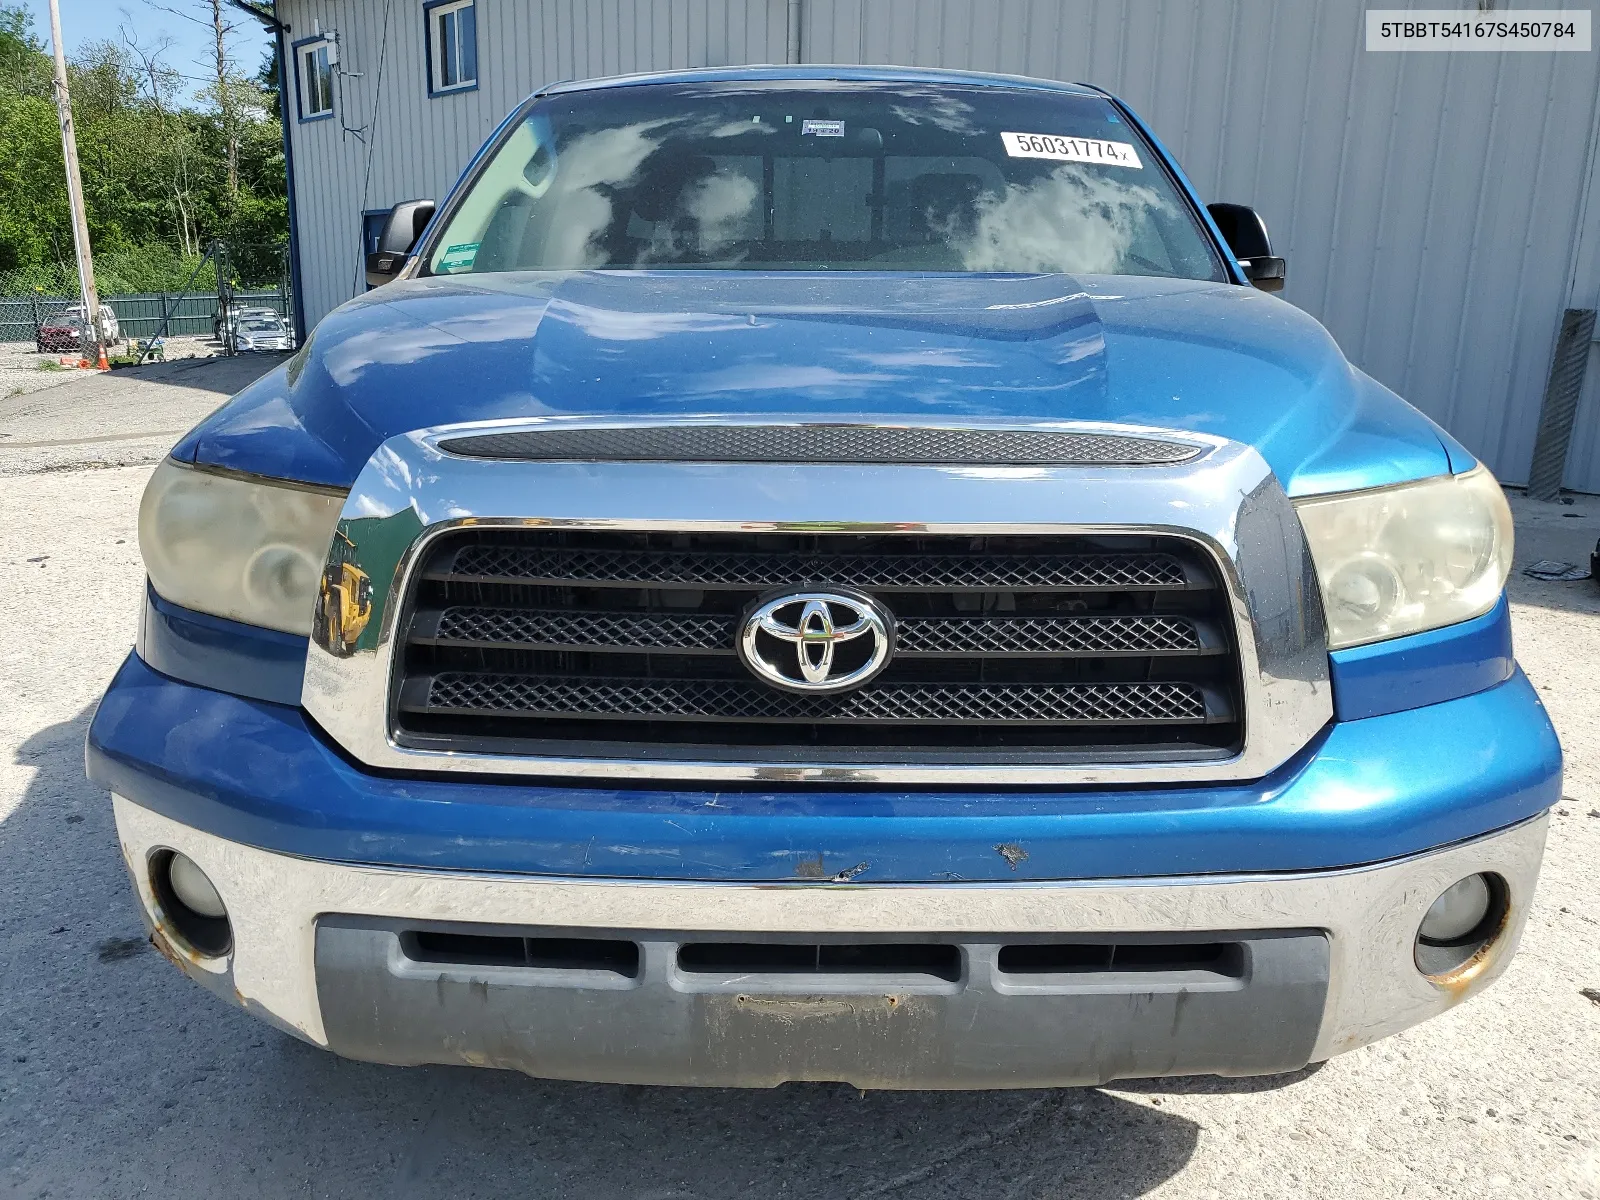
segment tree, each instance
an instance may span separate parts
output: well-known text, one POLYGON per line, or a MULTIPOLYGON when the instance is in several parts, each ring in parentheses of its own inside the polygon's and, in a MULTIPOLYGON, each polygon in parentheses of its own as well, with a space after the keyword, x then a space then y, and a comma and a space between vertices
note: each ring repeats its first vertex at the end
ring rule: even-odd
POLYGON ((270 110, 276 114, 281 114, 281 78, 277 43, 275 39, 264 52, 262 60, 254 77, 254 82, 263 94, 270 97, 270 110))
POLYGON ((235 93, 235 73, 225 38, 234 26, 223 21, 223 0, 207 0, 211 14, 214 42, 215 66, 215 100, 221 117, 226 142, 228 187, 230 200, 236 200, 238 191, 239 113, 235 93))
POLYGON ((255 86, 238 72, 227 41, 238 26, 224 15, 234 11, 221 0, 186 0, 186 7, 157 6, 167 12, 208 28, 212 41, 212 76, 206 88, 224 135, 229 203, 236 202, 238 195, 239 165, 239 147, 243 127, 242 110, 255 86))
POLYGON ((196 219, 197 203, 194 168, 200 151, 195 132, 177 110, 183 84, 182 74, 164 61, 172 46, 172 39, 164 36, 151 45, 142 44, 136 35, 124 28, 119 31, 124 47, 139 71, 141 96, 151 111, 151 121, 158 136, 152 140, 152 169, 159 172, 167 182, 180 245, 184 255, 200 253, 200 240, 196 219))
MULTIPOLYGON (((185 97, 184 79, 170 60, 170 42, 146 42, 124 29, 117 40, 84 45, 68 64, 90 229, 101 264, 122 256, 131 266, 125 278, 154 279, 178 270, 183 256, 194 256, 211 240, 221 238, 271 245, 286 238, 287 222, 282 136, 274 97, 259 80, 238 74, 225 54, 221 89, 214 78, 193 97, 185 97)), ((0 272, 69 260, 71 236, 60 140, 50 86, 51 63, 25 9, 0 0, 0 165, 0 272)))
POLYGON ((20 7, 0 5, 0 79, 7 87, 31 93, 49 92, 49 76, 46 62, 41 62, 45 55, 45 47, 32 30, 33 17, 29 11, 20 7))

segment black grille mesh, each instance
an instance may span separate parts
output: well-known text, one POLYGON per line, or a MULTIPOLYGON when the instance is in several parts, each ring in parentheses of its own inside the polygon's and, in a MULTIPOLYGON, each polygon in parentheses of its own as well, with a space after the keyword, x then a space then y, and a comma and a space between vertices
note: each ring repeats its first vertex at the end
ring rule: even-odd
POLYGON ((441 572, 470 579, 582 581, 613 586, 659 583, 689 586, 756 588, 819 585, 888 589, 1032 589, 1185 588, 1189 582, 1181 560, 1168 554, 1095 554, 998 557, 955 553, 940 555, 888 555, 745 553, 716 554, 552 548, 478 544, 462 548, 441 572))
POLYGON ((637 613, 496 609, 453 607, 441 614, 436 636, 441 639, 498 644, 538 644, 568 646, 608 646, 668 649, 731 650, 737 620, 731 616, 637 613))
MULTIPOLYGON (((983 655, 987 654, 1182 653, 1199 651, 1203 645, 1195 621, 1186 617, 1071 617, 1065 618, 912 618, 899 622, 896 654, 983 655)), ((526 610, 453 606, 440 614, 433 638, 469 644, 695 650, 732 653, 739 623, 736 616, 526 610)))
POLYGON ((1070 466, 1144 466, 1183 463, 1199 455, 1200 447, 1165 440, 1122 435, 1040 430, 983 430, 835 425, 671 425, 635 428, 553 428, 459 437, 440 443, 445 451, 462 456, 529 461, 631 461, 1070 466))
POLYGON ((1065 654, 1088 653, 1164 653, 1200 650, 1200 634, 1193 620, 1185 617, 1067 618, 998 619, 942 618, 910 620, 901 624, 897 649, 901 653, 979 654, 992 653, 1065 654))
POLYGON ((758 721, 1011 724, 1041 722, 1110 723, 1192 722, 1206 720, 1206 703, 1201 689, 1193 684, 1157 683, 1102 685, 879 685, 837 695, 800 695, 753 684, 696 680, 672 682, 622 679, 568 680, 481 674, 448 674, 433 677, 427 690, 426 709, 474 714, 511 713, 546 716, 643 717, 660 720, 695 719, 758 721))
POLYGON ((405 609, 403 661, 395 699, 395 735, 405 744, 488 753, 729 761, 1058 762, 1140 752, 1222 755, 1237 750, 1242 738, 1240 691, 1228 596, 1215 563, 1190 542, 1152 535, 957 535, 916 533, 689 532, 481 528, 449 533, 428 550, 405 609), (892 614, 896 647, 883 672, 852 691, 820 695, 786 690, 759 679, 737 655, 745 613, 788 590, 840 589, 867 594, 892 614))

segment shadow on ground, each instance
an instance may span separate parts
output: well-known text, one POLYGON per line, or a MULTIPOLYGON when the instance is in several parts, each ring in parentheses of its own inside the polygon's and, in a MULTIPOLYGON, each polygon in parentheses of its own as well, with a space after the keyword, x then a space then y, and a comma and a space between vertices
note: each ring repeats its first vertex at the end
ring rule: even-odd
POLYGON ((1185 1118, 1095 1089, 974 1093, 861 1093, 842 1085, 790 1085, 769 1091, 674 1089, 558 1083, 465 1068, 394 1069, 341 1060, 276 1032, 183 979, 145 940, 116 845, 108 798, 81 774, 87 712, 29 737, 16 757, 34 772, 21 803, 0 826, 0 955, 9 965, 0 999, 0 1195, 28 1197, 378 1195, 395 1198, 454 1196, 630 1197, 636 1200, 793 1195, 958 1197, 1144 1194, 1181 1171, 1195 1150, 1199 1127, 1185 1118))
POLYGON ((118 368, 109 374, 95 377, 104 380, 132 382, 145 381, 230 395, 286 359, 289 355, 261 353, 232 356, 199 357, 147 364, 142 366, 118 368))

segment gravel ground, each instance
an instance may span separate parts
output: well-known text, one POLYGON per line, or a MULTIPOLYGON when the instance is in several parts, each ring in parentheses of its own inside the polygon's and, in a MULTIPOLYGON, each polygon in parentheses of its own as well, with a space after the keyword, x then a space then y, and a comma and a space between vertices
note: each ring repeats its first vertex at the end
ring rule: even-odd
MULTIPOLYGON (((464 1068, 393 1069, 342 1061, 278 1034, 187 982, 146 944, 117 853, 107 797, 82 779, 82 740, 93 703, 132 639, 141 583, 134 518, 147 466, 39 470, 13 460, 12 478, 0 480, 0 591, 16 623, 0 654, 0 961, 8 964, 0 994, 0 1197, 457 1197, 548 1196, 684 1198, 804 1195, 955 1197, 1600 1196, 1600 1004, 1581 993, 1600 986, 1600 741, 1593 710, 1600 665, 1600 584, 1513 581, 1518 653, 1553 714, 1568 754, 1567 798, 1556 811, 1543 881, 1520 953, 1505 977, 1482 997, 1409 1032, 1287 1078, 1253 1081, 1186 1079, 1051 1092, 863 1095, 840 1085, 790 1085, 764 1093, 559 1084, 464 1068)), ((1600 498, 1564 507, 1518 503, 1520 559, 1585 559, 1600 532, 1600 498)), ((219 398, 185 376, 166 400, 149 381, 135 393, 153 428, 178 428, 219 398)), ((73 409, 106 400, 105 430, 129 426, 110 379, 74 383, 73 409)), ((11 408, 1 408, 0 431, 16 430, 11 408)))
POLYGON ((154 463, 164 457, 176 439, 233 394, 286 358, 285 354, 254 354, 231 357, 196 356, 107 372, 34 372, 50 386, 12 392, 0 399, 0 477, 48 471, 154 463))
MULTIPOLYGON (((51 387, 68 380, 84 377, 88 373, 62 365, 61 359, 71 357, 65 352, 38 353, 32 343, 0 342, 0 398, 9 398, 51 387)), ((197 358, 211 358, 221 354, 221 345, 214 338, 194 336, 174 336, 166 339, 166 362, 197 358)), ((129 343, 125 341, 114 348, 108 349, 108 353, 129 353, 129 343)))

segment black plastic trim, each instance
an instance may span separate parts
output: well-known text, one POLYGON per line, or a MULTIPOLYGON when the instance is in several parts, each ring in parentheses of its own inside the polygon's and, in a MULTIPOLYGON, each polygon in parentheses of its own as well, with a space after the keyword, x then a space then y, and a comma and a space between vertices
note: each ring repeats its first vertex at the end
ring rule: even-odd
POLYGON ((546 428, 464 436, 439 442, 440 449, 460 456, 520 461, 581 461, 891 464, 1049 466, 1130 466, 1171 465, 1190 461, 1204 451, 1197 445, 1129 435, 1068 431, 809 424, 803 425, 683 425, 546 428))

